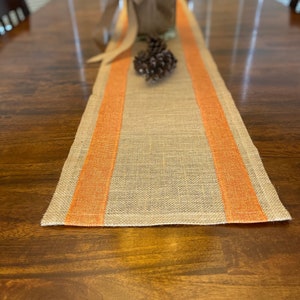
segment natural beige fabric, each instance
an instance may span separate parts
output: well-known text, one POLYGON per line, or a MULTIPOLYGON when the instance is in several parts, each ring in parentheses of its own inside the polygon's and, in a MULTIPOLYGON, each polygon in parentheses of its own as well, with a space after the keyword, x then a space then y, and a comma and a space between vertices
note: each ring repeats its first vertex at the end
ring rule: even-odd
MULTIPOLYGON (((124 97, 124 109, 116 155, 110 181, 107 202, 102 205, 103 212, 94 211, 92 215, 104 213, 104 223, 91 221, 83 224, 80 220, 80 214, 85 214, 84 210, 77 212, 79 216, 70 225, 85 226, 146 226, 170 224, 195 224, 202 225, 227 223, 225 206, 223 196, 205 126, 201 116, 201 108, 197 104, 192 77, 187 66, 182 44, 179 35, 167 44, 178 59, 178 67, 170 77, 157 85, 149 85, 136 75, 131 64, 128 73, 124 74, 128 80, 124 97)), ((290 215, 283 206, 265 171, 257 150, 251 140, 232 98, 223 81, 209 52, 205 46, 201 32, 194 18, 187 8, 184 1, 179 1, 187 17, 204 64, 232 134, 256 195, 261 210, 266 217, 260 221, 270 221, 291 220, 290 215)), ((102 63, 93 90, 68 157, 65 164, 55 193, 47 211, 42 220, 42 225, 67 225, 66 219, 72 205, 77 200, 74 195, 87 155, 96 125, 103 98, 111 72, 111 64, 102 63)), ((132 50, 132 57, 143 47, 143 43, 137 41, 132 50)), ((110 43, 108 52, 118 46, 118 33, 110 43)), ((237 219, 233 222, 255 222, 255 218, 251 220, 251 209, 246 220, 237 219)), ((117 33, 121 31, 124 13, 118 22, 117 33)), ((89 200, 88 194, 84 205, 88 206, 89 200)), ((241 207, 244 199, 239 199, 241 207)), ((206 100, 210 102, 209 94, 206 100)), ((95 170, 100 166, 95 165, 95 170)), ((101 163, 101 157, 97 161, 101 163)))

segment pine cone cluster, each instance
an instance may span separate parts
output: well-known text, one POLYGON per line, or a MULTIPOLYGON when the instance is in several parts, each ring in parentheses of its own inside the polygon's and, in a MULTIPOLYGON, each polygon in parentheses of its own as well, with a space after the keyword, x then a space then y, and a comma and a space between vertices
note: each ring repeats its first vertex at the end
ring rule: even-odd
POLYGON ((167 46, 164 40, 158 37, 151 36, 147 38, 147 42, 148 46, 147 50, 140 51, 134 59, 134 67, 137 73, 145 77, 146 81, 152 82, 156 82, 163 78, 172 72, 176 67, 177 60, 171 51, 167 49, 167 46))

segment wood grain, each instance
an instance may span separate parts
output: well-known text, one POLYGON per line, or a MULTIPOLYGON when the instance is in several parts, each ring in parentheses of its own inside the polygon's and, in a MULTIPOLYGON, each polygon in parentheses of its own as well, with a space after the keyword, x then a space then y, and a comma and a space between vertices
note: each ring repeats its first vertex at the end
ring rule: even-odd
POLYGON ((282 201, 293 217, 291 222, 245 225, 207 226, 167 226, 148 228, 102 228, 40 227, 39 222, 51 199, 97 73, 98 65, 85 65, 86 59, 96 54, 98 49, 91 37, 101 13, 98 0, 53 1, 31 16, 29 21, 7 35, 0 37, 0 230, 0 299, 218 299, 300 299, 300 207, 299 203, 300 187, 300 38, 300 17, 274 0, 256 1, 221 0, 194 1, 194 10, 208 46, 233 97, 250 134, 261 155, 267 171, 282 201))

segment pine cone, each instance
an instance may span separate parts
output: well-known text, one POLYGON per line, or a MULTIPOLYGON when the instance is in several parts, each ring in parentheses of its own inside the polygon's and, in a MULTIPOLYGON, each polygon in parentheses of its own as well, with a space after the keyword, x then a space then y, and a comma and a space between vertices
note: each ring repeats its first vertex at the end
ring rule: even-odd
POLYGON ((134 63, 134 67, 137 72, 141 75, 145 75, 146 73, 147 66, 148 64, 149 56, 148 52, 144 51, 140 51, 136 57, 135 56, 134 63))
POLYGON ((161 52, 167 48, 166 42, 162 39, 160 37, 150 36, 147 38, 148 46, 148 50, 151 54, 152 55, 156 55, 154 54, 159 53, 161 52))
POLYGON ((171 51, 167 50, 166 44, 164 40, 160 38, 150 36, 147 40, 148 44, 148 48, 146 51, 142 51, 138 53, 134 60, 134 67, 138 74, 145 76, 146 81, 152 82, 156 82, 172 72, 176 67, 177 60, 171 51))
POLYGON ((146 72, 146 81, 155 82, 156 82, 172 72, 175 69, 177 61, 173 54, 168 50, 165 50, 155 55, 151 56, 147 65, 146 72))

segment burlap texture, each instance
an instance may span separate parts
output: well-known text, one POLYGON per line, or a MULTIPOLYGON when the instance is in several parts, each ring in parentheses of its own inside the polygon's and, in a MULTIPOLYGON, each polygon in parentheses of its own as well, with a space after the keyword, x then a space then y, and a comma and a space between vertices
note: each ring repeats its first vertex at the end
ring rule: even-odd
MULTIPOLYGON (((193 36, 191 43, 195 41, 199 53, 204 65, 203 73, 207 75, 215 92, 207 94, 207 99, 197 100, 195 74, 190 70, 187 53, 189 45, 183 43, 182 28, 179 28, 177 38, 168 42, 169 48, 173 51, 179 62, 176 71, 167 79, 156 85, 148 85, 135 73, 131 62, 123 62, 127 70, 122 84, 126 86, 124 94, 111 94, 123 97, 122 107, 112 107, 111 111, 117 110, 122 112, 122 117, 113 122, 119 122, 119 126, 112 124, 113 129, 105 129, 108 136, 111 130, 116 138, 108 144, 97 145, 96 129, 103 114, 105 119, 116 120, 108 115, 102 102, 110 88, 109 81, 120 64, 102 64, 91 96, 79 127, 75 140, 63 169, 55 194, 42 221, 42 225, 111 226, 147 226, 169 224, 195 224, 248 223, 287 220, 291 218, 279 199, 277 194, 266 173, 257 150, 252 142, 231 96, 223 81, 209 52, 205 46, 201 32, 193 16, 188 10, 184 1, 179 1, 180 16, 187 18, 187 24, 180 21, 177 26, 188 26, 193 36), (218 165, 218 154, 228 151, 228 159, 234 159, 238 156, 245 171, 240 178, 235 178, 232 182, 243 182, 244 176, 248 178, 255 197, 249 197, 247 188, 242 199, 231 200, 239 202, 234 207, 242 212, 233 211, 226 198, 226 189, 218 165), (234 153, 225 143, 220 149, 213 148, 212 142, 214 133, 209 132, 207 125, 209 118, 203 114, 205 107, 201 107, 201 101, 212 101, 212 97, 217 98, 218 108, 225 117, 230 132, 228 139, 232 138, 237 149, 234 153), (87 166, 92 166, 95 170, 87 170, 90 177, 84 176, 87 166), (94 147, 100 147, 102 152, 92 152, 94 147), (101 174, 111 174, 106 178, 101 178, 101 174), (98 185, 97 176, 102 185, 98 185), (103 173, 102 169, 110 172, 103 173), (107 196, 101 197, 104 192, 107 196)), ((144 44, 136 42, 131 51, 133 57, 144 44)), ((218 134, 229 134, 216 122, 215 129, 218 134)), ((231 186, 239 196, 244 194, 239 184, 231 186)), ((117 34, 109 45, 109 50, 115 48, 119 37, 117 34)), ((119 20, 117 33, 122 30, 124 14, 119 20)), ((230 169, 226 169, 225 178, 233 176, 230 169)))

